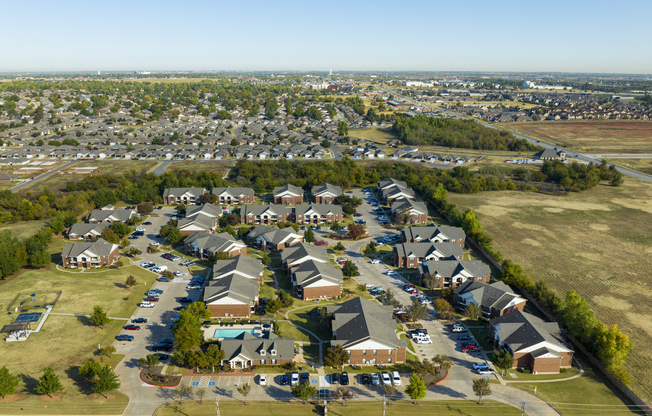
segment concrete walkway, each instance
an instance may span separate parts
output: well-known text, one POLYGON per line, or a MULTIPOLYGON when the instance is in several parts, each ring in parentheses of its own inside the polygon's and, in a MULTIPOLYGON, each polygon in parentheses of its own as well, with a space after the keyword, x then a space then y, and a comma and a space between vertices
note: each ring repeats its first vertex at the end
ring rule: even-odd
MULTIPOLYGON (((91 315, 80 314, 64 313, 51 313, 51 315, 67 316, 84 317, 90 317, 91 315)), ((130 318, 110 317, 109 318, 109 319, 116 320, 121 320, 128 321, 131 319, 130 318)))

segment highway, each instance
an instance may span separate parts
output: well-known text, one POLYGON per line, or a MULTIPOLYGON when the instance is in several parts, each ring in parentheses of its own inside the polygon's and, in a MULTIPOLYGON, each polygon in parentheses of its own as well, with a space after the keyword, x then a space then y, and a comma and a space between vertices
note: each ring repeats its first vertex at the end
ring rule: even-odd
POLYGON ((16 192, 35 183, 52 175, 77 163, 77 161, 73 161, 68 163, 57 168, 51 170, 42 174, 31 180, 23 182, 15 187, 11 188, 11 192, 16 192))

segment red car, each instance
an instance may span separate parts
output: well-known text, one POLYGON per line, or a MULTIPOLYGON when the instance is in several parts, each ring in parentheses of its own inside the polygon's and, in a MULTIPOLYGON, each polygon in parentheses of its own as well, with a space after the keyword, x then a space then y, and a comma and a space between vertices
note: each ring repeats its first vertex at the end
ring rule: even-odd
POLYGON ((140 326, 136 325, 127 325, 123 327, 125 328, 123 329, 128 330, 140 330, 140 326))
POLYGON ((475 352, 480 351, 480 348, 474 345, 470 344, 462 347, 462 352, 475 352))
POLYGON ((148 302, 158 302, 160 299, 157 297, 147 297, 143 299, 145 300, 143 301, 148 302))

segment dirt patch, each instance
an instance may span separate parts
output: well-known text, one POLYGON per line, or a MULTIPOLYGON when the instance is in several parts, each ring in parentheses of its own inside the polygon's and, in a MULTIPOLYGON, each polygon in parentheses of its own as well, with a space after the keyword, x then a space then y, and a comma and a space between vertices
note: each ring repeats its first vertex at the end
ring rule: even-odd
POLYGON ((648 201, 635 200, 631 199, 625 199, 617 198, 610 201, 616 204, 623 206, 627 208, 640 210, 648 213, 652 213, 652 204, 648 201))
POLYGON ((487 215, 492 217, 496 217, 503 216, 511 212, 518 211, 515 209, 510 209, 502 206, 492 205, 484 205, 477 208, 476 211, 482 214, 487 215))
POLYGON ((0 402, 1 403, 13 403, 24 399, 27 397, 24 395, 18 394, 14 394, 12 395, 8 395, 3 399, 0 402))
POLYGON ((600 231, 610 231, 611 229, 608 225, 604 224, 590 224, 590 227, 595 230, 600 231))
POLYGON ((601 256, 599 254, 595 253, 587 253, 579 252, 581 253, 577 253, 577 255, 587 259, 590 260, 596 261, 600 259, 601 256))
POLYGON ((554 208, 546 207, 542 209, 544 210, 544 211, 552 213, 560 213, 564 212, 564 209, 560 208, 554 208))
POLYGON ((652 316, 648 315, 633 313, 634 312, 629 312, 625 314, 625 315, 633 326, 635 326, 641 329, 649 335, 647 336, 652 336, 652 316))
POLYGON ((511 225, 515 227, 515 228, 532 230, 539 231, 543 231, 544 229, 543 227, 538 225, 532 224, 526 224, 518 222, 516 222, 511 225))
POLYGON ((597 296, 593 297, 592 301, 598 305, 602 307, 619 310, 628 310, 632 308, 632 305, 626 301, 612 296, 604 295, 606 296, 597 296))
POLYGON ((528 238, 521 240, 522 243, 537 247, 541 246, 541 243, 535 240, 528 238))
POLYGON ((63 392, 59 392, 52 395, 52 397, 51 397, 47 395, 42 395, 40 396, 40 400, 47 402, 49 402, 60 401, 64 394, 63 392))

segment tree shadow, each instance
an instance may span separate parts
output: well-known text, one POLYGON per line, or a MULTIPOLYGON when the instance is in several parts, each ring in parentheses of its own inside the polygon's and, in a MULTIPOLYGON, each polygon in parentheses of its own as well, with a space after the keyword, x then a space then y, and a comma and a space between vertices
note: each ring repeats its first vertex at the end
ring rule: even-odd
POLYGON ((119 288, 122 289, 128 289, 130 288, 126 285, 121 283, 115 282, 114 281, 114 285, 119 288))
POLYGON ((80 323, 85 326, 95 326, 95 325, 88 316, 80 315, 75 315, 75 316, 80 323))
POLYGON ((233 392, 229 390, 222 388, 216 386, 214 390, 214 391, 217 395, 225 397, 234 398, 233 396, 233 392))
POLYGON ((452 398, 467 398, 466 394, 457 391, 448 387, 440 385, 435 385, 434 387, 428 388, 435 393, 444 395, 448 396, 452 398))
POLYGON ((36 391, 36 387, 38 386, 39 382, 39 380, 29 375, 23 374, 21 376, 23 382, 25 386, 25 391, 35 394, 39 394, 36 391))
POLYGON ((71 379, 78 388, 80 392, 87 395, 93 393, 92 388, 92 383, 81 376, 79 373, 80 366, 70 366, 65 371, 66 375, 71 379))

